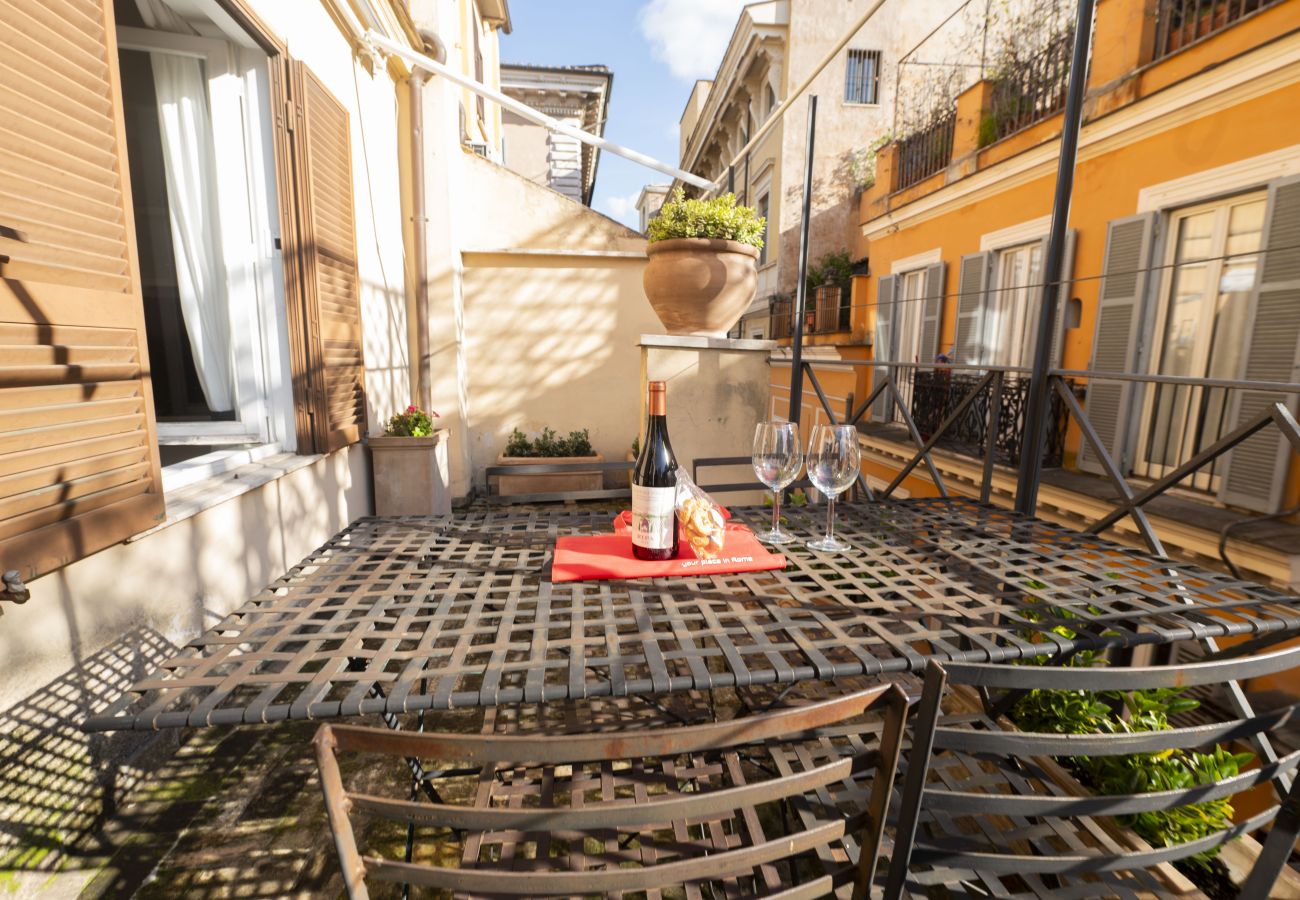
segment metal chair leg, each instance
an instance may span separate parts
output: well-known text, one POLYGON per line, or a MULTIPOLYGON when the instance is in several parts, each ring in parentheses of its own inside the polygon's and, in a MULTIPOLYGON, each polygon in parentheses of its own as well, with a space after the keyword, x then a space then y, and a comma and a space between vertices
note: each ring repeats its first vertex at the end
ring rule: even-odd
POLYGON ((946 672, 940 664, 932 660, 927 665, 922 695, 913 727, 913 738, 907 775, 903 791, 894 847, 884 891, 885 900, 895 900, 903 895, 920 815, 920 803, 928 775, 936 727, 941 709, 941 702, 947 678, 946 672))
POLYGON ((1239 895, 1244 900, 1269 897, 1277 879, 1287 862, 1300 834, 1300 780, 1296 780, 1282 801, 1280 807, 1258 858, 1239 895))

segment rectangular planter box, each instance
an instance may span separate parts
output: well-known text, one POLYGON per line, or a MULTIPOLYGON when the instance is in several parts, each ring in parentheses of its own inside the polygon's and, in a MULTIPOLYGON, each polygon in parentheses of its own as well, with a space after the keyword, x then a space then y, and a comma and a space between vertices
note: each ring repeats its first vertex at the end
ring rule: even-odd
POLYGON ((449 515, 451 511, 446 441, 447 429, 438 429, 429 437, 374 436, 368 439, 372 463, 376 516, 428 515, 449 515))
POLYGON ((599 470, 583 469, 584 465, 605 462, 602 454, 592 456, 555 458, 537 457, 512 457, 498 456, 496 464, 500 466, 549 465, 565 466, 569 471, 553 473, 495 476, 495 484, 489 486, 496 495, 507 496, 554 492, 602 490, 603 486, 603 473, 599 470))

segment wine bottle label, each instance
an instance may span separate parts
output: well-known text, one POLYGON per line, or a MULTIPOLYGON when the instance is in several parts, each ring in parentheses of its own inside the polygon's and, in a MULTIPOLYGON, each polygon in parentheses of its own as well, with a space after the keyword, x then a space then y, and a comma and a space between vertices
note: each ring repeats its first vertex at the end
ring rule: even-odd
POLYGON ((672 547, 675 525, 675 499, 676 489, 672 487, 648 487, 632 485, 632 540, 635 545, 650 549, 668 549, 672 547))

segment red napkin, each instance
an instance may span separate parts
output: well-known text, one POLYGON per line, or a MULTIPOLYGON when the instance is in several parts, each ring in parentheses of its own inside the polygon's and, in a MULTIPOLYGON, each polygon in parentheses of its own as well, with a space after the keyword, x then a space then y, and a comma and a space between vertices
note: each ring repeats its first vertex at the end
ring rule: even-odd
POLYGON ((631 538, 625 527, 614 534, 590 536, 565 536, 557 539, 551 579, 555 583, 575 581, 644 578, 652 577, 713 575, 779 569, 784 568, 786 563, 784 555, 770 553, 761 545, 746 525, 728 524, 722 555, 715 559, 697 559, 684 540, 679 558, 661 561, 641 561, 632 555, 631 538))

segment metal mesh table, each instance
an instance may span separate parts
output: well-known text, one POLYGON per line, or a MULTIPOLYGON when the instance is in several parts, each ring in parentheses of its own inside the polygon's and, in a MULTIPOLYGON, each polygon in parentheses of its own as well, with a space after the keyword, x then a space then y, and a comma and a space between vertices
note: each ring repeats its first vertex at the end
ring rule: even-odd
MULTIPOLYGON (((610 531, 611 511, 586 509, 534 511, 476 509, 446 519, 359 519, 84 725, 90 731, 254 723, 762 685, 919 670, 930 657, 990 662, 1241 634, 1266 642, 1300 631, 1300 598, 1199 568, 1157 559, 1102 539, 958 498, 840 505, 836 531, 855 546, 847 555, 821 555, 792 544, 785 571, 666 579, 552 584, 547 576, 557 535, 610 531)), ((820 531, 822 509, 787 509, 791 528, 805 535, 820 531)), ((734 509, 737 519, 760 525, 767 509, 734 509)))

